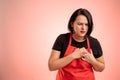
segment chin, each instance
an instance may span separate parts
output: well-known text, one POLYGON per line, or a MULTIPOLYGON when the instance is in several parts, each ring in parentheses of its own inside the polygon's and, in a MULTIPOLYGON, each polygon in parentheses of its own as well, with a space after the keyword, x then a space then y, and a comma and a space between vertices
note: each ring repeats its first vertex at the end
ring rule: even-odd
POLYGON ((76 36, 81 37, 85 37, 85 34, 76 34, 76 36))
POLYGON ((86 37, 83 35, 79 35, 79 37, 86 37))
POLYGON ((81 37, 82 37, 86 36, 83 34, 78 35, 81 37))
POLYGON ((79 36, 84 37, 87 35, 85 34, 79 34, 79 36))

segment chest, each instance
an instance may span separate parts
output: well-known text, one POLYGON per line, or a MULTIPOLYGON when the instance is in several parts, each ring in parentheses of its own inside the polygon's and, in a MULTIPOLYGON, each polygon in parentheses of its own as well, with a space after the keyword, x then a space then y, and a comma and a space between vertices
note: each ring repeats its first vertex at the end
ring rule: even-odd
POLYGON ((72 40, 71 45, 78 48, 82 48, 83 47, 87 48, 87 41, 86 40, 82 42, 78 42, 73 39, 72 40))

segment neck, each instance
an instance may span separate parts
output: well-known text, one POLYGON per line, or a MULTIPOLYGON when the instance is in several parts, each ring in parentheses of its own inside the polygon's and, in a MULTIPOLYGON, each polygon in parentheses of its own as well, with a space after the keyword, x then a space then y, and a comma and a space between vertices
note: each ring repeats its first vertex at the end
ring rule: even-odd
POLYGON ((75 35, 77 34, 72 34, 74 35, 72 36, 74 40, 76 40, 78 42, 83 42, 85 40, 84 37, 80 36, 75 35))

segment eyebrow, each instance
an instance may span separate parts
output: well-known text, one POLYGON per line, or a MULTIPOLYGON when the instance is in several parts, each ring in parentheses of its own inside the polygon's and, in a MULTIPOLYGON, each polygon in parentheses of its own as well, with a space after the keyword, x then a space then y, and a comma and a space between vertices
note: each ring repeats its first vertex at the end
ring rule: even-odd
POLYGON ((78 23, 82 24, 80 23, 84 24, 88 24, 88 22, 86 23, 80 22, 76 22, 78 23))

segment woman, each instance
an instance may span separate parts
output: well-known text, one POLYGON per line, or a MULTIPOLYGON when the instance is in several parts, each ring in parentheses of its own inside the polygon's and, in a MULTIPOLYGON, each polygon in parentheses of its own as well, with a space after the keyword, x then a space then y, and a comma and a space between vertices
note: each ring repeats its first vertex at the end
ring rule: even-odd
POLYGON ((93 22, 92 17, 89 11, 85 9, 79 8, 81 9, 77 9, 72 15, 70 19, 68 24, 68 28, 70 32, 68 33, 60 34, 57 38, 54 44, 52 49, 50 58, 49 59, 48 64, 50 71, 58 70, 57 77, 56 75, 56 80, 95 80, 94 74, 93 70, 98 71, 100 72, 104 70, 105 66, 103 54, 101 46, 98 40, 90 35, 93 29, 93 22))

